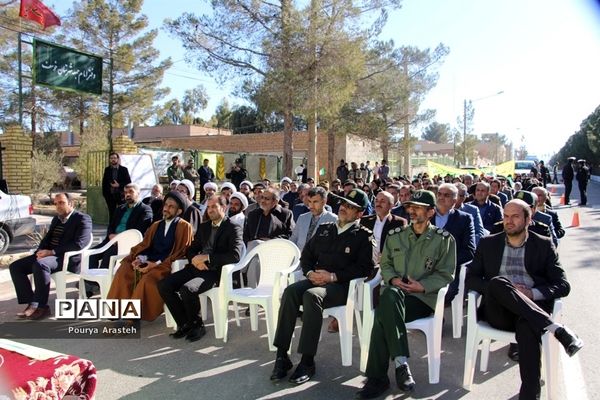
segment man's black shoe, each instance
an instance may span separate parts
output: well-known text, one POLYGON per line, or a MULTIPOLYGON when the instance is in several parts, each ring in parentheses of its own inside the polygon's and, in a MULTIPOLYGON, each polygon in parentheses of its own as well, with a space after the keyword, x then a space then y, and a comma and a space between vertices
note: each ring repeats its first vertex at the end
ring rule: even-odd
POLYGON ((206 330, 204 326, 205 325, 195 325, 189 332, 186 336, 186 340, 192 342, 194 342, 200 339, 206 334, 206 330))
POLYGON ((376 378, 368 378, 368 379, 364 386, 361 390, 356 393, 356 399, 371 399, 379 397, 383 394, 390 388, 390 383, 388 378, 384 380, 376 378))
POLYGON ((180 327, 178 326, 177 330, 174 332, 169 334, 169 336, 175 339, 183 338, 183 337, 187 336, 194 327, 194 324, 189 324, 187 323, 180 327))
POLYGON ((316 367, 314 363, 312 366, 307 366, 301 363, 297 367, 293 374, 290 376, 289 381, 295 384, 301 384, 306 382, 310 380, 314 376, 316 372, 316 367))
POLYGON ((571 357, 576 353, 582 348, 584 344, 582 340, 573 332, 567 327, 564 326, 559 328, 555 331, 554 335, 558 341, 562 344, 567 354, 571 357))
POLYGON ((270 379, 273 380, 279 380, 285 377, 287 373, 293 366, 293 365, 290 359, 286 357, 277 357, 270 379))
POLYGON ((398 367, 395 370, 396 381, 399 389, 405 391, 411 391, 414 389, 415 383, 410 370, 408 364, 403 364, 398 367))
POLYGON ((520 361, 519 360, 519 356, 518 345, 515 343, 511 343, 509 344, 508 353, 508 357, 512 360, 516 362, 520 361))

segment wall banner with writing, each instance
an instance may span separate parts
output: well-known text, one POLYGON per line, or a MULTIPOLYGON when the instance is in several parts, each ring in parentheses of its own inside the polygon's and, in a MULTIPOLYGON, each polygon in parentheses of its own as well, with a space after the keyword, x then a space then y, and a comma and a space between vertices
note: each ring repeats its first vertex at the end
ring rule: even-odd
POLYGON ((96 94, 98 95, 102 94, 102 58, 98 56, 81 52, 77 50, 57 45, 37 39, 33 39, 33 80, 35 84, 66 90, 96 94))

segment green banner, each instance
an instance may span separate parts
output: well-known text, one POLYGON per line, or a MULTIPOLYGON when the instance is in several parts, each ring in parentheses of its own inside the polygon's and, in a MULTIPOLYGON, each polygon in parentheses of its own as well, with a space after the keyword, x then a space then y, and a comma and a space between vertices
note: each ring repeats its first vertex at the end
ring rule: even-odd
POLYGON ((38 39, 33 39, 33 80, 35 84, 66 90, 96 94, 98 95, 102 94, 102 58, 96 55, 88 54, 69 48, 46 42, 38 39))

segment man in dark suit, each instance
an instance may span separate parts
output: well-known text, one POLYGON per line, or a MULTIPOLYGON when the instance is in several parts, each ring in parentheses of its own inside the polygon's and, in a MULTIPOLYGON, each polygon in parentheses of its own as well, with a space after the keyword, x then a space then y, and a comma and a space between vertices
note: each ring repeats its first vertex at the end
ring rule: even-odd
POLYGON ((163 187, 159 184, 155 184, 152 189, 150 195, 142 200, 143 203, 150 206, 152 211, 153 217, 152 222, 158 221, 162 219, 162 211, 164 203, 163 202, 163 187))
MULTIPOLYGON (((260 196, 258 201, 259 207, 248 213, 244 230, 244 242, 246 243, 248 252, 254 248, 254 247, 263 241, 276 238, 288 239, 291 235, 295 225, 292 212, 290 210, 279 205, 279 196, 278 191, 272 188, 267 188, 260 196)), ((247 277, 249 286, 255 287, 258 283, 260 272, 258 264, 258 258, 254 258, 250 263, 248 267, 241 272, 247 277)))
MULTIPOLYGON (((149 205, 144 204, 140 199, 140 189, 137 184, 132 183, 125 185, 125 204, 119 205, 108 227, 106 236, 102 242, 92 249, 99 249, 105 245, 118 234, 130 229, 137 229, 143 236, 153 221, 153 212, 149 205)), ((109 268, 110 256, 117 255, 118 249, 116 244, 107 249, 104 253, 90 256, 89 263, 89 268, 109 268)), ((94 289, 97 285, 86 282, 86 293, 89 298, 93 295, 94 289)))
POLYGON ((198 295, 219 284, 222 267, 227 264, 236 263, 240 260, 243 246, 242 233, 241 227, 231 222, 226 216, 227 202, 222 196, 214 196, 207 201, 207 213, 210 220, 201 224, 187 253, 189 264, 183 269, 170 275, 158 283, 158 289, 161 296, 177 323, 177 330, 169 336, 180 338, 184 337, 191 342, 199 340, 206 332, 200 314, 200 304, 198 295))
POLYGON ((375 198, 375 214, 363 217, 360 220, 360 224, 373 232, 373 235, 376 242, 376 248, 372 251, 378 264, 380 254, 383 250, 384 245, 388 232, 395 230, 396 228, 400 228, 408 224, 407 220, 396 215, 391 215, 391 210, 394 204, 394 197, 388 191, 380 191, 375 198))
POLYGON ((279 199, 278 193, 275 189, 269 188, 262 193, 259 203, 259 208, 252 211, 248 214, 246 225, 244 231, 244 242, 248 243, 253 240, 266 240, 276 238, 282 238, 286 239, 290 237, 294 225, 292 213, 289 209, 286 209, 278 205, 279 199))
POLYGON ((209 160, 204 158, 203 164, 198 170, 200 185, 200 203, 204 200, 205 195, 204 186, 207 182, 214 182, 215 176, 213 169, 209 165, 209 160))
POLYGON ((569 295, 570 287, 550 238, 545 238, 527 230, 532 217, 532 211, 528 204, 518 198, 508 202, 505 208, 503 220, 504 232, 482 238, 477 248, 474 259, 468 270, 466 280, 466 288, 481 293, 483 297, 478 317, 486 320, 493 328, 509 331, 515 331, 519 352, 519 362, 521 381, 519 399, 540 399, 540 347, 541 337, 544 331, 552 332, 570 357, 583 347, 583 341, 567 328, 553 322, 549 314, 553 307, 554 300, 569 295))
POLYGON ((102 192, 106 202, 109 214, 109 221, 112 221, 116 209, 118 205, 123 204, 124 189, 127 184, 131 183, 131 179, 127 168, 120 165, 120 158, 118 154, 112 151, 109 156, 109 161, 110 165, 105 169, 102 181, 102 192))
POLYGON ((566 163, 563 167, 562 174, 563 182, 565 186, 564 205, 570 205, 570 196, 572 189, 572 183, 575 176, 575 171, 573 166, 576 159, 575 157, 568 157, 566 163))
MULTIPOLYGON (((80 250, 89 244, 91 239, 92 223, 91 218, 87 215, 75 210, 73 201, 67 193, 59 193, 54 198, 54 203, 58 215, 52 219, 48 232, 42 240, 36 252, 31 255, 13 262, 9 267, 10 272, 17 296, 18 304, 27 304, 26 310, 16 315, 18 318, 36 320, 47 317, 50 312, 48 301, 50 288, 51 274, 56 271, 62 269, 65 252, 80 250), (29 273, 33 275, 36 290, 32 290, 31 284, 28 278, 29 273)), ((79 274, 80 264, 80 256, 75 256, 70 258, 68 266, 68 271, 79 274)))
POLYGON ((431 221, 432 224, 449 232, 455 240, 456 248, 456 267, 454 276, 454 280, 450 283, 445 300, 447 304, 451 302, 458 292, 460 270, 461 266, 471 262, 474 256, 476 246, 475 241, 475 231, 472 215, 453 208, 458 198, 458 188, 454 185, 450 183, 444 183, 439 186, 436 196, 436 212, 431 221))

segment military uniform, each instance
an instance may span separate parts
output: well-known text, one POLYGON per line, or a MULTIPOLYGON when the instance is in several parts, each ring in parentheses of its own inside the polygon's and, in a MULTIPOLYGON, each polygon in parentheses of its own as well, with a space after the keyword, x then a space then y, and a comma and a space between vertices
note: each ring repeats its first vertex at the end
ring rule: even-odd
POLYGON ((316 232, 303 249, 300 262, 302 270, 305 275, 317 269, 325 270, 335 274, 337 281, 321 286, 314 286, 309 279, 297 282, 287 287, 282 297, 277 330, 273 344, 278 348, 289 349, 296 322, 299 306, 303 306, 303 323, 298 348, 298 352, 304 355, 312 355, 316 354, 322 323, 322 309, 346 304, 349 281, 356 278, 369 276, 374 269, 373 250, 375 243, 371 230, 360 226, 357 220, 347 229, 338 234, 338 227, 336 223, 328 223, 320 225, 316 232))
POLYGON ((366 374, 368 378, 386 379, 389 360, 399 356, 409 356, 408 344, 405 323, 431 315, 435 307, 438 291, 452 281, 456 263, 456 251, 454 238, 446 231, 430 224, 425 232, 417 237, 411 227, 397 228, 388 233, 380 263, 383 280, 387 286, 383 289, 378 307, 375 312, 375 319, 372 332, 366 374), (408 277, 419 282, 425 289, 425 293, 406 293, 397 287, 390 285, 392 278, 401 278, 408 277))

